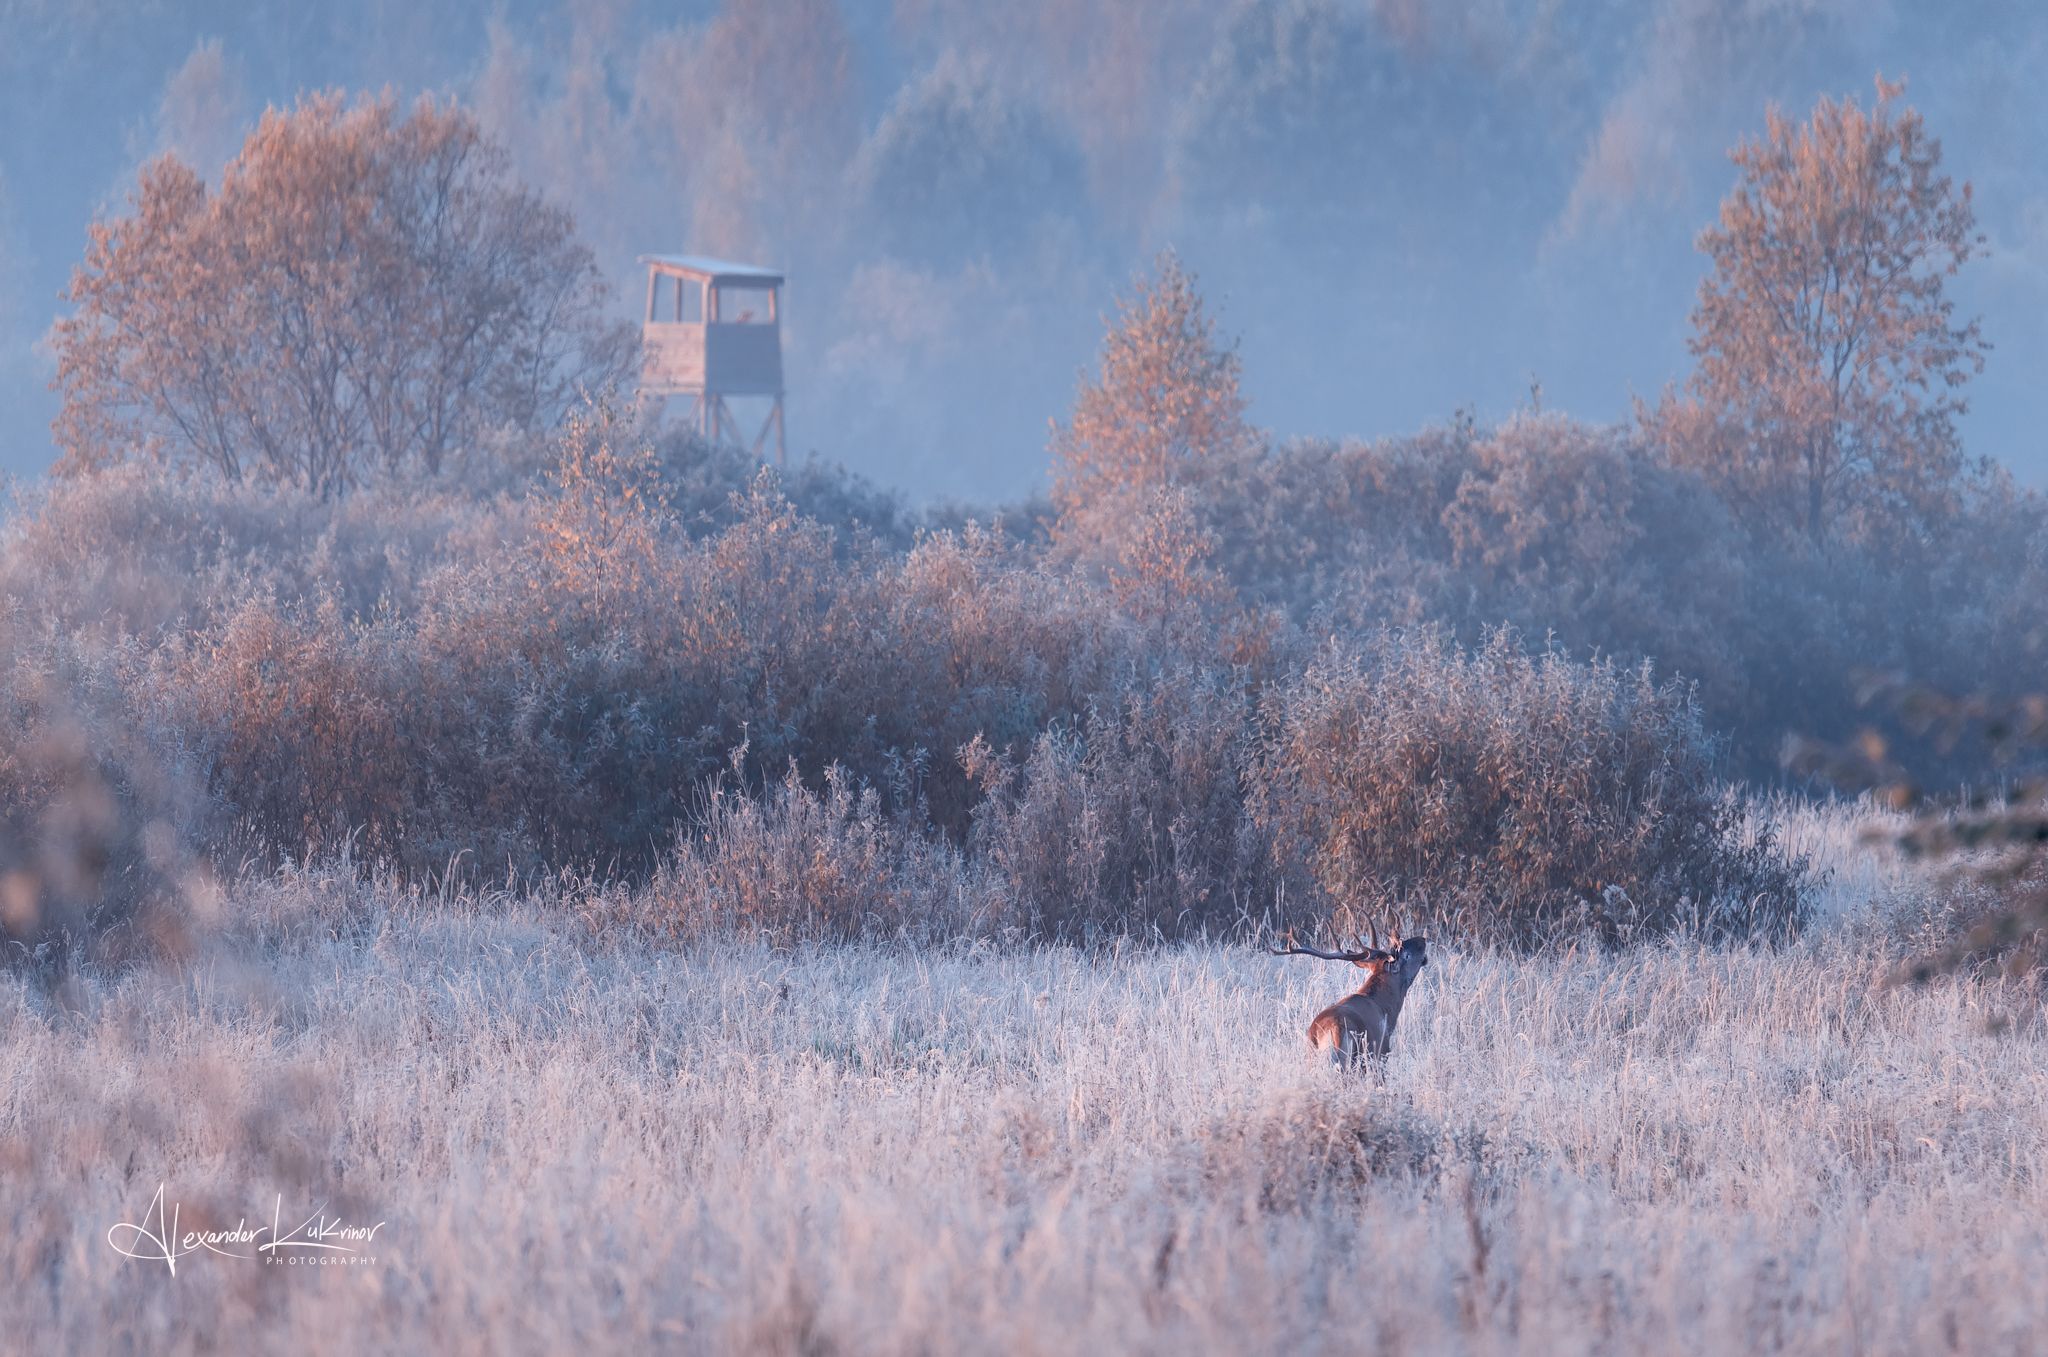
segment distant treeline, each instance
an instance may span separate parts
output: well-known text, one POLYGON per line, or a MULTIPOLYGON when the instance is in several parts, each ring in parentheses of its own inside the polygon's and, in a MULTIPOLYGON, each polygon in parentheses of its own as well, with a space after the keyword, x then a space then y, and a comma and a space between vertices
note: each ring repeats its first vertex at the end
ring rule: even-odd
POLYGON ((677 929, 736 923, 790 936, 885 931, 1078 937, 1409 919, 1518 945, 1572 933, 1779 932, 1799 922, 1801 874, 1727 784, 1783 778, 1788 739, 1825 739, 1963 781, 2005 771, 1864 697, 1909 686, 1998 698, 2029 690, 2048 642, 2048 506, 1960 448, 1955 417, 1985 346, 1942 289, 1979 240, 1916 117, 1883 85, 1873 109, 1831 102, 1736 153, 1742 179, 1703 245, 1715 265, 1694 316, 1698 373, 1620 428, 1591 427, 1533 409, 1492 429, 1463 420, 1407 440, 1279 444, 1246 422, 1237 360, 1172 254, 1124 299, 1068 419, 1053 429, 1050 503, 922 513, 817 463, 782 476, 570 393, 627 361, 586 254, 458 110, 320 99, 267 118, 217 193, 165 161, 147 172, 134 217, 97 227, 58 341, 66 465, 0 528, 0 920, 10 938, 128 929, 204 901, 219 871, 283 856, 347 854, 415 876, 575 872, 665 881, 677 929), (307 204, 336 211, 322 237, 276 229, 307 204))

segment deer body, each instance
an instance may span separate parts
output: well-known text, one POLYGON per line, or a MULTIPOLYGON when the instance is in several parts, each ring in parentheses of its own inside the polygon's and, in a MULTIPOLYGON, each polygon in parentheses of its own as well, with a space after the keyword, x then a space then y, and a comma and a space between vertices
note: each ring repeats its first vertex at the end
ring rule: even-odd
POLYGON ((1397 1022, 1409 988, 1427 963, 1425 938, 1402 939, 1391 952, 1369 947, 1354 953, 1322 953, 1311 949, 1289 948, 1290 954, 1308 954, 1336 960, 1348 960, 1367 972, 1366 980, 1356 992, 1321 1011, 1310 1024, 1308 1034, 1311 1045, 1341 1065, 1355 1065, 1367 1057, 1384 1057, 1389 1053, 1397 1022))

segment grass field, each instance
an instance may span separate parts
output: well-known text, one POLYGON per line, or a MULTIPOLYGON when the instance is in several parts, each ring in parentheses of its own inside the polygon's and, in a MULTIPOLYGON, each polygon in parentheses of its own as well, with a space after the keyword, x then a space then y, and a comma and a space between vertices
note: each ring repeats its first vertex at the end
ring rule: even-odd
POLYGON ((1857 847, 1853 818, 1803 814, 1787 832, 1837 867, 1811 935, 1783 951, 1692 946, 1524 957, 1468 952, 1446 937, 1409 1000, 1384 1082, 1341 1074, 1310 1056, 1305 1021, 1345 988, 1349 968, 1218 944, 1099 952, 859 946, 780 952, 738 941, 678 947, 541 900, 418 898, 316 871, 248 881, 228 891, 223 926, 177 965, 56 980, 19 966, 0 982, 0 1331, 47 1352, 977 1352, 1174 1351, 2018 1353, 2048 1348, 2048 1041, 2037 991, 1981 977, 1886 989, 1905 909, 1932 887, 1857 847), (143 1221, 161 1184, 187 1232, 312 1212, 379 1228, 361 1266, 279 1266, 203 1252, 166 1263, 117 1253, 109 1229, 143 1221))

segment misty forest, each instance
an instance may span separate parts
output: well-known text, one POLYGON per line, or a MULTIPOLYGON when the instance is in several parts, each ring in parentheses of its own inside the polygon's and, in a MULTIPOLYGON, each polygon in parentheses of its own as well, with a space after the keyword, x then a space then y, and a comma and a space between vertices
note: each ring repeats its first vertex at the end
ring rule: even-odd
POLYGON ((1427 6, 1388 0, 1203 0, 1185 5, 734 0, 690 6, 263 6, 233 14, 0 0, 0 1240, 0 1329, 47 1351, 1324 1352, 2025 1352, 2048 1346, 2048 456, 2039 443, 2048 334, 2047 22, 2023 5, 1855 7, 1814 0, 1427 6))

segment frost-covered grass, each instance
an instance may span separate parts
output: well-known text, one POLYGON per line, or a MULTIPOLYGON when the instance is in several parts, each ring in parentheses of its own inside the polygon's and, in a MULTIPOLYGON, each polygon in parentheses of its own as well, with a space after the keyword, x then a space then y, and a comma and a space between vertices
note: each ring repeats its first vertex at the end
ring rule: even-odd
MULTIPOLYGON (((302 873, 242 883, 225 901, 230 925, 171 966, 58 980, 14 971, 0 990, 0 1330, 45 1351, 778 1351, 2023 1352, 2048 1344, 2048 1045, 2038 995, 2003 981, 1956 977, 1923 989, 1881 989, 1893 952, 1843 901, 1822 930, 1783 951, 1673 943, 1618 953, 1510 957, 1436 939, 1383 1082, 1341 1075, 1310 1056, 1305 1020, 1346 986, 1345 968, 1211 944, 1101 952, 847 945, 783 953, 741 940, 677 948, 543 901, 414 899, 342 877, 302 873), (176 1269, 117 1255, 108 1227, 142 1219, 160 1182, 188 1228, 269 1219, 274 1198, 382 1227, 371 1266, 314 1270, 193 1255, 176 1269)), ((1871 880, 1910 878, 1864 861, 1851 817, 1819 815, 1793 830, 1871 880)))

